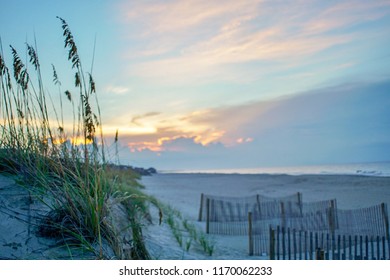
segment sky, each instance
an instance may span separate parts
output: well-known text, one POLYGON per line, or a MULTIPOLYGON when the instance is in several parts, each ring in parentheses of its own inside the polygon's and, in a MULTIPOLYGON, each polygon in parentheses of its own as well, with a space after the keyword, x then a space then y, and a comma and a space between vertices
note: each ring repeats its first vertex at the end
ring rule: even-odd
POLYGON ((64 47, 59 16, 67 21, 74 36, 84 68, 94 76, 100 103, 107 146, 112 161, 137 166, 148 167, 152 166, 160 170, 222 169, 390 161, 390 1, 378 0, 319 1, 307 0, 240 1, 182 0, 160 1, 87 1, 1 0, 0 21, 0 35, 4 56, 10 60, 9 44, 22 52, 25 48, 25 42, 36 43, 48 92, 55 99, 74 83, 71 65, 66 61, 67 53, 64 47), (51 85, 52 63, 56 66, 62 86, 59 90, 51 85), (118 147, 112 145, 116 129, 119 133, 118 147))

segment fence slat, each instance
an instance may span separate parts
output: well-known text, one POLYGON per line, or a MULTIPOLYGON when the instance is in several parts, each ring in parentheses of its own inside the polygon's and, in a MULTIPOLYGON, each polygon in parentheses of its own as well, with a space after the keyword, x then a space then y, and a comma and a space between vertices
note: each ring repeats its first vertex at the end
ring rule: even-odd
POLYGON ((288 228, 287 231, 287 236, 288 252, 288 259, 291 260, 291 241, 290 228, 288 228))
POLYGON ((276 238, 277 246, 277 258, 279 261, 280 257, 280 238, 279 240, 280 236, 280 228, 278 225, 277 230, 277 240, 276 238))
POLYGON ((293 229, 293 255, 295 260, 296 258, 297 252, 296 235, 296 231, 297 230, 293 229))
POLYGON ((270 225, 270 258, 271 260, 275 260, 275 231, 270 225))
MULTIPOLYGON (((386 260, 386 247, 385 245, 386 241, 385 237, 382 237, 382 252, 383 260, 386 260)), ((389 257, 390 259, 390 256, 389 257)))
POLYGON ((377 250, 377 260, 380 260, 380 238, 381 237, 377 236, 377 242, 376 240, 377 250))
POLYGON ((302 260, 302 231, 299 231, 299 253, 300 251, 299 255, 299 259, 302 260))
POLYGON ((286 258, 286 244, 285 240, 286 242, 285 237, 285 229, 286 228, 282 227, 282 252, 283 260, 287 259, 286 258))
POLYGON ((210 232, 210 199, 207 199, 206 202, 206 233, 209 234, 210 232))
POLYGON ((348 237, 349 249, 349 254, 348 259, 351 260, 353 259, 352 254, 352 245, 353 247, 352 242, 352 236, 350 236, 348 237))
POLYGON ((249 212, 248 215, 248 224, 249 230, 248 228, 249 242, 249 255, 252 256, 253 256, 253 245, 254 247, 253 240, 253 234, 252 217, 252 212, 249 212))
POLYGON ((270 233, 269 241, 270 259, 281 259, 285 260, 300 259, 323 259, 346 260, 356 260, 360 259, 369 260, 376 260, 387 259, 387 245, 389 240, 384 237, 377 236, 337 235, 325 234, 316 232, 302 231, 296 231, 295 229, 285 228, 277 226, 276 231, 270 226, 269 235, 270 233))
POLYGON ((309 237, 310 235, 309 239, 310 237, 310 243, 309 247, 310 245, 309 252, 309 259, 312 260, 313 258, 313 232, 310 232, 309 237))

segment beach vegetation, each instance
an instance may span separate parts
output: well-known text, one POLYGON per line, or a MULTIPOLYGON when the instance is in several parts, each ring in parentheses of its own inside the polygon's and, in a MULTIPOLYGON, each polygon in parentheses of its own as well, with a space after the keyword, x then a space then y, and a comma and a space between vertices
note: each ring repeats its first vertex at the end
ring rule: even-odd
POLYGON ((36 44, 26 43, 26 51, 27 58, 24 62, 16 48, 10 46, 12 66, 8 68, 3 47, 0 41, 0 171, 12 174, 31 192, 33 198, 45 204, 48 210, 46 215, 41 218, 38 233, 43 236, 57 238, 60 246, 65 246, 72 257, 74 251, 83 251, 88 258, 106 259, 115 258, 119 259, 128 258, 145 259, 150 258, 143 243, 141 219, 147 214, 147 208, 142 201, 143 197, 139 191, 138 174, 129 170, 125 172, 116 170, 107 164, 100 109, 97 96, 97 88, 92 75, 84 71, 76 42, 68 24, 64 19, 59 18, 64 38, 64 46, 73 76, 74 88, 64 90, 55 66, 52 65, 54 85, 60 89, 59 104, 54 104, 53 99, 44 82, 36 44), (64 114, 73 116, 71 128, 67 130, 64 121, 64 114), (64 111, 64 102, 69 102, 74 110, 70 114, 64 111), (131 192, 123 190, 126 185, 131 186, 131 192), (122 215, 122 224, 118 224, 118 215, 122 215), (114 214, 113 209, 122 210, 114 214))
MULTIPOLYGON (((205 236, 199 233, 195 226, 183 218, 180 212, 159 202, 156 198, 145 194, 139 181, 140 175, 132 169, 122 169, 108 160, 97 93, 97 86, 91 73, 85 72, 76 42, 68 24, 64 19, 57 17, 61 25, 73 85, 64 86, 55 65, 51 65, 53 86, 58 88, 59 97, 53 97, 44 81, 35 39, 33 44, 26 43, 26 60, 24 61, 16 48, 10 45, 11 61, 12 66, 8 68, 2 44, 0 39, 0 172, 12 175, 18 183, 28 190, 32 199, 43 204, 47 212, 39 218, 37 234, 44 237, 57 239, 57 248, 64 248, 68 255, 63 258, 110 259, 152 259, 145 245, 142 229, 153 220, 149 211, 151 206, 158 208, 159 224, 168 224, 179 246, 189 251, 193 245, 197 244, 211 255, 213 246, 205 236), (65 121, 65 116, 72 118, 65 121), (71 112, 65 110, 70 108, 71 112)), ((115 136, 114 144, 118 143, 118 130, 115 136)))
POLYGON ((180 212, 168 205, 164 205, 160 203, 160 209, 162 209, 165 219, 165 221, 170 228, 173 235, 179 246, 183 248, 188 252, 192 247, 199 249, 208 256, 212 256, 214 249, 214 243, 204 234, 202 230, 197 227, 191 222, 184 218, 180 212))

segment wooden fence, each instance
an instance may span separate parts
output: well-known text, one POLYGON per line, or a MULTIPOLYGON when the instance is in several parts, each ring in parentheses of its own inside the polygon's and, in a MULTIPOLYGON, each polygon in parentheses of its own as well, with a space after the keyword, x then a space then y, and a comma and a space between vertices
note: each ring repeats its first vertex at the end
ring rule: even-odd
MULTIPOLYGON (((248 213, 248 224, 249 250, 250 254, 260 255, 265 254, 270 254, 270 241, 269 228, 288 228, 296 234, 303 232, 309 232, 320 235, 323 240, 327 234, 332 237, 337 236, 369 236, 370 238, 378 236, 383 237, 387 240, 389 239, 389 220, 388 216, 387 205, 383 203, 379 205, 358 209, 345 210, 333 208, 334 202, 330 201, 331 207, 322 211, 318 211, 314 213, 305 213, 300 217, 285 219, 281 219, 259 220, 253 219, 252 213, 248 213)), ((299 238, 305 238, 301 234, 299 238)), ((298 244, 302 244, 300 240, 298 244)))
POLYGON ((311 260, 315 259, 332 260, 390 260, 390 242, 389 237, 384 236, 340 235, 325 233, 302 231, 298 231, 294 229, 277 227, 276 229, 270 228, 269 235, 270 259, 275 260, 311 260))
POLYGON ((229 235, 249 235, 249 255, 269 255, 273 258, 280 259, 313 259, 317 258, 332 259, 390 259, 389 230, 389 219, 386 203, 366 208, 345 210, 337 208, 336 199, 303 203, 301 193, 285 197, 271 198, 258 195, 247 197, 226 197, 201 195, 201 203, 199 213, 199 221, 206 220, 206 233, 229 235))
MULTIPOLYGON (((300 205, 302 201, 302 196, 300 192, 282 197, 269 197, 258 194, 245 197, 231 197, 207 195, 202 193, 201 195, 198 221, 207 221, 207 211, 209 211, 208 219, 214 222, 225 221, 247 221, 247 216, 249 208, 253 212, 257 209, 256 213, 260 213, 266 211, 268 207, 275 208, 279 208, 281 202, 285 203, 285 205, 292 204, 300 205)), ((280 213, 280 208, 276 211, 280 213)), ((272 214, 272 210, 270 210, 272 214)))
MULTIPOLYGON (((226 235, 247 235, 250 227, 255 234, 260 234, 268 231, 269 225, 287 227, 293 227, 297 229, 310 230, 325 230, 334 229, 335 225, 334 219, 335 215, 336 200, 332 200, 304 203, 299 200, 291 201, 291 196, 278 200, 262 202, 254 204, 246 203, 235 203, 213 199, 206 199, 206 233, 226 235), (248 213, 251 213, 250 222, 248 219, 248 213), (249 227, 249 222, 254 226, 249 227)), ((298 192, 297 197, 301 197, 298 192)))
POLYGON ((206 233, 229 235, 248 235, 248 212, 255 213, 257 219, 262 219, 270 217, 278 218, 280 215, 287 216, 293 215, 296 216, 301 212, 301 193, 297 193, 289 196, 272 198, 259 195, 248 197, 227 197, 207 196, 202 193, 201 200, 201 204, 199 214, 199 221, 206 220, 206 233))
POLYGON ((335 222, 336 224, 336 232, 339 234, 347 234, 347 235, 352 233, 358 235, 370 235, 389 236, 389 222, 387 205, 384 203, 366 208, 343 210, 345 209, 338 209, 335 222))

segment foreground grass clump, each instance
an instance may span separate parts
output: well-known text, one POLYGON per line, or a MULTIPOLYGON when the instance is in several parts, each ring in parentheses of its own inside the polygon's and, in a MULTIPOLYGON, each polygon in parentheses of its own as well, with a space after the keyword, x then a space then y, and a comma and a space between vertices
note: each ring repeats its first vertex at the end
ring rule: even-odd
POLYGON ((22 61, 16 49, 10 46, 12 58, 12 69, 8 68, 2 46, 0 57, 0 171, 17 175, 23 183, 29 189, 36 199, 40 199, 50 209, 42 221, 39 232, 43 235, 58 238, 68 249, 71 256, 74 248, 85 251, 90 258, 145 259, 150 257, 143 243, 140 219, 144 217, 147 211, 143 195, 137 194, 128 195, 120 191, 122 184, 134 184, 136 176, 132 173, 125 176, 107 167, 99 104, 96 95, 96 87, 92 75, 84 72, 74 38, 66 21, 60 18, 65 44, 73 73, 76 95, 71 94, 72 90, 61 91, 61 82, 53 65, 53 82, 60 88, 59 104, 48 103, 53 99, 44 86, 38 55, 34 46, 26 43, 27 62, 22 61), (65 129, 63 99, 70 103, 73 110, 70 115, 73 119, 65 129))

